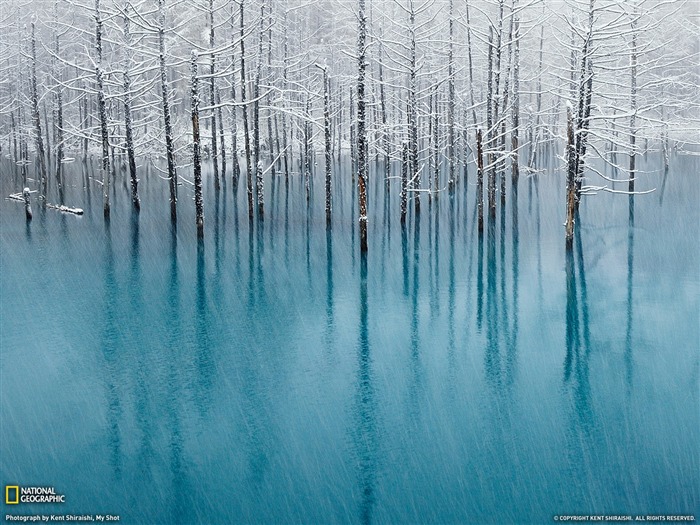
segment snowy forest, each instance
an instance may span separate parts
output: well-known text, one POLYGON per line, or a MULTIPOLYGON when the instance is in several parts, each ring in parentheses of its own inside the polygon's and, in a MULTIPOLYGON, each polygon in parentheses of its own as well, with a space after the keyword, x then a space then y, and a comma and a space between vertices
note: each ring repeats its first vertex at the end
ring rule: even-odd
POLYGON ((0 471, 7 489, 38 483, 66 496, 64 504, 7 505, 6 520, 109 512, 125 523, 551 523, 555 521, 694 521, 700 504, 700 0, 0 0, 0 444, 0 471))
POLYGON ((179 193, 193 192, 199 235, 203 235, 207 204, 202 195, 202 178, 211 177, 217 190, 228 181, 245 188, 249 220, 263 220, 270 180, 302 177, 305 185, 325 185, 326 222, 332 225, 334 161, 349 154, 359 199, 358 216, 363 251, 367 249, 366 224, 375 215, 366 190, 371 166, 400 204, 401 217, 462 184, 475 185, 480 229, 485 215, 509 199, 507 187, 517 193, 518 180, 540 174, 544 157, 554 154, 561 160, 554 168, 568 183, 561 210, 566 209, 566 236, 570 240, 580 195, 602 191, 645 192, 654 189, 634 186, 637 156, 659 151, 667 167, 672 152, 698 145, 700 29, 696 2, 623 0, 379 0, 157 0, 34 1, 4 0, 0 12, 0 145, 3 157, 12 160, 17 200, 25 187, 45 206, 48 187, 58 188, 58 205, 72 211, 72 203, 62 201, 65 163, 96 159, 99 168, 92 179, 102 188, 104 217, 110 217, 110 185, 128 179, 133 208, 140 209, 139 180, 145 170, 155 170, 169 188, 169 217, 176 224, 179 207, 193 205, 179 193))

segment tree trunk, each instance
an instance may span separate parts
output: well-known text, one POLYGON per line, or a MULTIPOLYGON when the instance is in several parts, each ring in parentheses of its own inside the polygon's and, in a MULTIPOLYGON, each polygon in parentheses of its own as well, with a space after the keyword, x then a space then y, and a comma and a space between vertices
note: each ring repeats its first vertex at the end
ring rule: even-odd
POLYGON ((567 105, 567 158, 568 162, 567 177, 566 223, 566 244, 569 250, 572 246, 574 230, 575 194, 575 179, 577 170, 576 149, 574 134, 574 120, 571 106, 567 105))
POLYGON ((191 112, 193 143, 193 159, 194 181, 196 216, 197 234, 198 238, 203 238, 204 232, 203 200, 202 195, 202 185, 201 166, 200 143, 199 108, 198 80, 197 75, 197 64, 198 56, 196 51, 192 51, 191 58, 191 112))
MULTIPOLYGON (((413 0, 410 0, 410 24, 409 28, 410 38, 410 55, 409 84, 409 105, 408 109, 409 125, 409 155, 410 159, 409 186, 414 190, 420 187, 420 176, 418 166, 418 149, 417 98, 417 67, 415 13, 414 9, 413 0)), ((413 195, 415 211, 417 215, 420 211, 420 200, 419 193, 414 191, 413 195)))
POLYGON ((216 118, 216 109, 214 109, 216 102, 215 71, 216 71, 215 62, 215 55, 213 51, 215 43, 214 16, 213 0, 209 0, 209 44, 211 52, 210 57, 210 84, 209 88, 210 100, 210 105, 212 106, 211 121, 211 151, 213 163, 214 179, 215 190, 219 191, 220 187, 220 183, 218 165, 217 121, 216 118))
POLYGON ((635 4, 631 26, 632 34, 631 57, 631 86, 630 90, 631 102, 630 131, 630 147, 629 170, 629 178, 628 191, 633 192, 635 188, 636 156, 636 124, 637 102, 637 57, 638 53, 637 44, 637 8, 635 4))
POLYGON ((165 40, 165 0, 159 0, 158 4, 159 8, 159 25, 158 29, 159 45, 159 61, 161 88, 166 146, 166 153, 168 169, 168 175, 170 191, 170 201, 171 221, 174 225, 177 220, 177 187, 178 183, 176 169, 174 154, 174 143, 173 132, 170 115, 169 93, 165 57, 166 57, 165 40))
POLYGON ((357 138, 358 172, 359 214, 360 242, 360 249, 363 254, 368 251, 367 228, 367 204, 366 181, 368 170, 367 153, 365 91, 367 23, 365 8, 365 0, 358 0, 358 72, 357 95, 357 138))
POLYGON ((45 155, 41 125, 41 121, 39 109, 36 70, 36 49, 35 26, 34 21, 31 24, 31 93, 32 111, 34 123, 36 150, 36 155, 39 168, 39 172, 41 180, 40 184, 41 192, 42 204, 45 205, 47 196, 47 172, 45 155))
POLYGON ((129 10, 131 4, 128 1, 124 6, 124 26, 123 26, 125 46, 125 61, 123 77, 124 97, 123 103, 124 109, 126 145, 131 184, 132 201, 135 211, 140 211, 140 201, 138 193, 138 183, 133 138, 131 107, 131 80, 129 72, 131 67, 132 53, 131 45, 129 10))
POLYGON ((100 9, 100 0, 95 0, 95 15, 96 25, 95 42, 97 59, 95 68, 96 72, 98 112, 100 120, 102 152, 101 165, 103 188, 104 217, 109 220, 110 214, 110 198, 109 194, 110 184, 109 150, 108 127, 105 96, 103 82, 102 59, 102 23, 100 9))
POLYGON ((483 209, 484 205, 483 190, 483 174, 484 170, 483 157, 483 141, 481 129, 477 129, 477 184, 476 188, 478 215, 478 229, 479 233, 483 233, 483 209))
POLYGON ((331 140, 331 127, 329 82, 327 68, 323 67, 324 99, 324 109, 325 153, 325 188, 326 200, 325 204, 326 214, 326 223, 327 227, 331 227, 331 214, 332 210, 331 189, 331 174, 332 163, 331 140))
POLYGON ((244 38, 245 34, 244 13, 244 5, 245 1, 241 0, 239 5, 240 23, 240 42, 241 56, 240 60, 241 66, 241 103, 242 101, 244 135, 246 159, 247 181, 247 193, 249 220, 253 220, 254 213, 251 156, 251 150, 248 119, 248 109, 246 103, 246 82, 247 82, 245 70, 245 53, 244 38))
POLYGON ((513 94, 512 117, 511 143, 512 181, 513 188, 517 191, 517 187, 519 178, 519 155, 518 151, 519 143, 519 122, 520 100, 519 69, 520 31, 519 33, 520 21, 518 16, 515 21, 515 42, 513 70, 513 94))
POLYGON ((260 139, 260 106, 259 101, 260 93, 259 89, 260 85, 262 61, 263 43, 264 19, 265 4, 263 3, 261 7, 260 29, 259 34, 258 58, 256 66, 255 83, 253 87, 254 104, 253 108, 254 114, 253 130, 254 134, 254 154, 256 169, 256 187, 258 210, 258 216, 261 220, 264 215, 264 195, 262 170, 262 161, 260 139))
POLYGON ((407 212, 407 201, 408 179, 408 173, 410 168, 409 155, 409 149, 408 142, 404 140, 402 147, 402 167, 401 190, 400 196, 401 200, 400 209, 401 213, 400 220, 402 225, 405 225, 407 212))

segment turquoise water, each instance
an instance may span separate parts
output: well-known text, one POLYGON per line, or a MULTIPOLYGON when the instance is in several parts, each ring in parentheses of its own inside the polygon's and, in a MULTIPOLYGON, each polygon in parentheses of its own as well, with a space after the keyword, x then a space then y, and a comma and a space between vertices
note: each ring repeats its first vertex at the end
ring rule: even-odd
MULTIPOLYGON (((636 187, 658 191, 634 198, 606 193, 584 197, 573 252, 565 252, 563 178, 549 171, 520 183, 515 208, 512 189, 481 237, 476 232, 473 178, 429 203, 423 194, 420 218, 411 215, 404 231, 399 224, 397 180, 387 201, 378 176, 370 179, 369 256, 361 259, 355 223, 357 204, 348 168, 335 166, 333 228, 326 232, 321 163, 308 208, 301 178, 266 180, 266 218, 250 228, 243 180, 235 192, 230 178, 217 197, 209 173, 205 189, 205 240, 197 245, 191 185, 180 186, 178 231, 170 229, 167 184, 156 171, 141 174, 142 213, 132 214, 125 173, 117 175, 110 223, 103 222, 101 188, 77 162, 70 166, 65 203, 86 209, 82 218, 34 206, 34 220, 27 225, 21 203, 0 201, 1 484, 52 486, 66 497, 66 504, 5 506, 5 513, 118 514, 125 523, 549 523, 559 514, 700 514, 699 314, 700 310, 700 158, 675 156, 668 174, 659 173, 660 160, 649 155, 636 187)), ((18 191, 8 165, 2 164, 2 194, 18 191)))

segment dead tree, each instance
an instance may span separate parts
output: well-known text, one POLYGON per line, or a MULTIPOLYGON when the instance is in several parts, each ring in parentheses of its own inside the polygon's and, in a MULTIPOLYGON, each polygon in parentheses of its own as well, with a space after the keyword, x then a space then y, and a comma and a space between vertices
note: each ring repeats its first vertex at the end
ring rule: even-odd
POLYGON ((245 70, 245 43, 244 0, 240 0, 239 7, 240 37, 240 54, 241 97, 243 116, 244 138, 245 146, 247 178, 246 176, 247 185, 247 193, 249 220, 252 221, 254 216, 253 191, 251 157, 251 149, 248 118, 248 109, 246 103, 246 82, 247 82, 245 70))
POLYGON ((191 56, 191 113, 193 144, 193 161, 195 200, 197 234, 198 238, 203 238, 204 232, 203 200, 202 195, 202 185, 201 166, 200 143, 199 106, 198 79, 197 75, 198 71, 197 61, 198 57, 197 51, 192 51, 191 56))
POLYGON ((477 135, 476 139, 477 145, 477 184, 476 188, 478 216, 478 229, 479 233, 483 233, 483 209, 484 205, 483 190, 483 174, 484 170, 483 157, 483 141, 481 129, 477 129, 477 135))
POLYGON ((367 203, 366 180, 368 172, 366 120, 365 92, 366 74, 366 51, 367 29, 367 19, 365 5, 365 0, 358 0, 358 71, 357 94, 357 142, 359 211, 360 245, 361 252, 365 254, 368 250, 367 229, 367 203))
POLYGON ((38 96, 36 66, 36 48, 35 25, 32 21, 31 26, 31 80, 30 78, 31 93, 32 113, 34 124, 36 147, 37 151, 36 153, 41 181, 40 185, 41 191, 42 204, 46 204, 47 182, 47 175, 46 160, 42 136, 41 121, 38 102, 38 96))
POLYGON ((331 137, 330 92, 329 81, 327 67, 317 66, 322 69, 323 75, 324 103, 324 124, 325 146, 325 195, 326 224, 329 228, 331 224, 332 200, 331 184, 332 166, 331 137))
POLYGON ((567 103, 567 181, 566 190, 567 194, 566 203, 566 241, 567 249, 571 249, 573 240, 576 193, 577 153, 575 140, 574 119, 571 105, 567 103))
POLYGON ((218 191, 220 188, 220 184, 218 164, 217 124, 216 113, 216 107, 217 103, 216 98, 215 75, 216 70, 214 49, 215 41, 214 18, 214 0, 209 0, 208 18, 209 20, 209 45, 211 50, 210 57, 210 84, 209 89, 210 93, 210 105, 212 106, 211 121, 211 149, 213 164, 215 190, 218 191))
POLYGON ((638 58, 637 37, 637 7, 635 3, 631 25, 632 37, 630 61, 631 71, 630 101, 631 103, 630 128, 630 146, 629 169, 629 177, 628 192, 634 192, 635 186, 636 156, 636 128, 637 106, 637 62, 638 58))
POLYGON ((454 192, 455 182, 455 89, 454 66, 454 0, 449 0, 449 37, 448 60, 448 165, 449 167, 448 184, 450 192, 454 192))
POLYGON ((132 203, 136 211, 140 211, 140 201, 138 193, 138 183, 134 148, 131 103, 131 80, 130 71, 133 54, 131 40, 129 11, 131 3, 127 1, 124 6, 123 11, 123 27, 125 50, 123 80, 124 97, 123 99, 126 141, 126 145, 130 176, 131 183, 132 203))
POLYGON ((95 0, 95 41, 96 57, 95 66, 97 89, 97 94, 98 110, 100 122, 102 153, 101 162, 101 169, 103 185, 103 194, 104 216, 107 220, 110 216, 110 198, 109 194, 110 184, 109 152, 108 124, 107 119, 102 62, 103 49, 102 48, 102 34, 103 32, 100 8, 100 0, 95 0))
POLYGON ((165 38, 165 0, 158 0, 158 6, 159 22, 158 31, 159 53, 159 62, 162 102, 168 171, 168 175, 170 191, 170 199, 171 221, 174 225, 177 220, 177 188, 178 182, 174 154, 174 140, 170 114, 169 91, 165 58, 166 57, 165 38))

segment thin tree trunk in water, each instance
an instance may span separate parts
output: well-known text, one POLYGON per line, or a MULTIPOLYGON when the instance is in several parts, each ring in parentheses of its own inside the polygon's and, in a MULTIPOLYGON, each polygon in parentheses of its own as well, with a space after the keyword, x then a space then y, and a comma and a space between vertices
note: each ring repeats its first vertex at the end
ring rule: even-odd
POLYGON ((332 163, 331 140, 331 127, 329 82, 327 70, 325 66, 323 70, 324 96, 324 120, 325 142, 325 186, 326 200, 325 204, 326 212, 326 224, 329 228, 331 224, 332 201, 331 198, 331 174, 332 163))
POLYGON ((512 186, 516 192, 519 178, 519 160, 518 156, 519 138, 518 134, 519 130, 519 107, 520 103, 519 74, 519 52, 520 48, 519 43, 520 31, 519 33, 520 21, 518 16, 515 21, 515 42, 513 72, 513 96, 512 117, 513 127, 511 133, 512 177, 512 186))
POLYGON ((512 48, 514 25, 514 13, 516 6, 516 0, 512 0, 511 7, 511 12, 509 28, 507 54, 508 58, 508 65, 505 74, 502 108, 500 140, 500 157, 503 159, 500 171, 500 195, 501 204, 505 206, 506 198, 506 169, 505 162, 506 146, 507 124, 507 111, 509 102, 510 90, 509 83, 513 57, 512 48))
MULTIPOLYGON (((409 139, 410 143, 409 154, 410 159, 409 186, 414 190, 420 187, 420 175, 418 167, 418 144, 417 101, 417 67, 415 13, 414 9, 413 0, 410 0, 410 24, 409 28, 410 36, 410 58, 409 85, 409 105, 408 109, 409 125, 409 139)), ((420 211, 420 199, 418 191, 413 193, 415 212, 417 215, 420 211)))
MULTIPOLYGON (((46 104, 44 101, 43 106, 44 127, 46 138, 46 146, 45 151, 46 153, 45 164, 47 172, 47 182, 48 180, 48 174, 51 170, 51 151, 50 132, 50 128, 48 122, 48 118, 46 104)), ((59 183, 59 190, 60 188, 60 180, 59 183)))
POLYGON ((578 158, 577 165, 578 170, 576 176, 576 208, 578 208, 583 179, 584 165, 584 159, 587 148, 587 139, 590 120, 592 93, 592 84, 593 80, 592 61, 589 56, 587 63, 588 78, 586 84, 586 97, 583 118, 581 123, 581 127, 578 131, 578 135, 580 139, 579 149, 577 153, 578 158))
POLYGON ((436 191, 436 199, 439 191, 439 173, 440 169, 439 154, 439 115, 438 94, 437 87, 436 87, 433 94, 434 106, 432 117, 433 122, 432 129, 433 136, 432 143, 433 172, 434 184, 436 191))
POLYGON ((367 23, 365 8, 365 0, 358 0, 359 5, 358 14, 358 72, 357 95, 357 136, 359 212, 360 242, 360 251, 364 254, 368 251, 367 228, 368 217, 367 212, 366 178, 368 173, 367 152, 365 93, 367 23))
POLYGON ((36 73, 36 48, 35 25, 32 21, 31 26, 31 94, 36 146, 37 150, 36 154, 39 167, 39 172, 41 179, 41 190, 42 205, 46 205, 47 181, 47 173, 44 147, 41 126, 41 121, 38 102, 38 95, 36 73))
POLYGON ((381 113, 382 129, 382 134, 384 154, 384 164, 385 186, 387 193, 390 189, 390 179, 391 171, 389 151, 389 136, 387 127, 388 123, 387 120, 386 101, 383 70, 383 65, 382 61, 383 57, 383 50, 381 37, 380 35, 379 46, 379 61, 378 66, 381 113))
POLYGON ((305 111, 306 119, 305 117, 303 128, 303 155, 299 156, 303 159, 303 168, 305 189, 307 208, 310 204, 311 191, 310 187, 311 171, 311 142, 310 111, 310 95, 308 95, 306 100, 305 111))
POLYGON ((577 154, 574 135, 574 120, 571 106, 567 104, 567 159, 568 163, 567 176, 566 221, 566 243, 567 249, 571 249, 573 240, 574 229, 575 195, 575 180, 577 169, 577 162, 576 158, 577 154))
MULTIPOLYGON (((232 152, 232 161, 233 165, 232 172, 232 176, 234 187, 237 187, 237 183, 240 175, 240 167, 238 159, 237 130, 237 119, 236 106, 234 105, 231 109, 231 130, 232 152)), ((234 14, 232 9, 231 18, 232 51, 231 64, 231 73, 230 77, 231 89, 231 99, 234 104, 236 100, 235 77, 235 57, 233 48, 233 44, 235 41, 235 33, 234 14)))
POLYGON ((198 238, 203 238, 204 232, 203 199, 202 194, 201 160, 200 149, 199 110, 198 78, 197 77, 197 64, 198 56, 196 51, 192 51, 191 58, 191 113, 193 140, 193 160, 194 178, 195 200, 196 216, 197 234, 198 238))
MULTIPOLYGON (((493 108, 493 120, 494 132, 491 139, 489 149, 492 151, 496 150, 496 154, 491 156, 497 158, 501 156, 497 153, 500 149, 500 143, 498 131, 498 125, 501 106, 499 101, 501 68, 501 58, 502 54, 501 50, 503 31, 503 15, 505 0, 499 0, 499 17, 496 43, 494 47, 495 53, 495 63, 492 100, 493 108)), ((491 162, 490 175, 493 179, 493 198, 491 210, 492 216, 495 216, 496 199, 496 177, 498 171, 502 177, 503 169, 503 161, 499 159, 491 162)))
POLYGON ((632 32, 631 61, 631 105, 630 128, 630 148, 629 171, 629 178, 628 191, 633 192, 635 188, 636 154, 636 124, 637 102, 637 29, 637 8, 635 4, 631 26, 632 32))
POLYGON ((340 163, 342 151, 342 138, 343 130, 342 126, 343 118, 343 109, 342 88, 339 84, 338 88, 337 119, 337 130, 336 134, 337 144, 337 159, 338 163, 340 163))
POLYGON ((544 44, 544 25, 540 29, 539 61, 536 94, 536 111, 534 128, 532 133, 533 139, 530 145, 530 154, 528 166, 531 170, 534 170, 537 160, 537 151, 539 146, 541 134, 541 117, 542 85, 543 52, 544 44))
POLYGON ((433 120, 432 116, 433 104, 433 90, 430 90, 428 101, 428 105, 429 109, 428 114, 428 174, 429 200, 431 202, 433 193, 437 192, 437 185, 433 183, 433 157, 432 153, 434 145, 433 142, 433 120))
MULTIPOLYGON (((10 113, 12 135, 13 147, 13 158, 12 156, 13 161, 14 173, 16 174, 16 170, 17 164, 19 157, 18 158, 17 141, 17 131, 15 119, 14 112, 10 113)), ((26 185, 26 181, 23 181, 23 185, 26 185)))
POLYGON ((25 216, 27 222, 31 221, 33 216, 30 201, 30 190, 26 186, 23 190, 23 195, 25 206, 25 216))
POLYGON ((466 13, 466 25, 467 35, 468 57, 469 79, 470 102, 472 110, 473 125, 477 127, 477 120, 474 96, 473 79, 473 63, 472 56, 471 33, 469 14, 469 1, 465 1, 466 13))
POLYGON ((108 219, 110 215, 110 199, 109 195, 110 183, 109 150, 109 146, 105 95, 104 93, 102 63, 102 23, 100 9, 100 0, 95 0, 95 15, 96 25, 95 42, 97 58, 96 63, 96 71, 98 106, 98 111, 100 119, 102 151, 101 167, 103 184, 104 217, 108 219))
MULTIPOLYGON (((289 164, 291 163, 290 156, 288 149, 288 142, 289 138, 287 126, 287 117, 284 112, 282 115, 282 142, 284 162, 285 178, 285 184, 289 185, 289 164)), ((288 52, 287 13, 285 9, 284 20, 283 45, 283 52, 284 56, 283 65, 283 76, 282 80, 283 84, 283 91, 285 98, 288 87, 288 63, 289 59, 288 52)))
MULTIPOLYGON (((82 148, 83 156, 83 163, 87 163, 88 149, 88 129, 90 125, 88 118, 88 97, 87 93, 83 93, 82 97, 82 105, 79 100, 79 107, 82 111, 81 112, 81 130, 83 134, 82 148)), ((83 84, 83 90, 85 87, 83 84)))
POLYGON ((454 35, 454 0, 449 0, 449 39, 448 62, 448 151, 449 173, 449 188, 450 192, 454 192, 455 180, 455 92, 454 69, 453 35, 454 35))
POLYGON ((221 99, 220 90, 216 87, 216 101, 218 106, 217 111, 217 115, 219 130, 220 149, 221 161, 221 170, 220 174, 223 181, 226 174, 226 158, 225 135, 224 125, 223 118, 223 111, 221 105, 221 99))
POLYGON ((351 86, 349 95, 350 111, 350 142, 351 172, 352 182, 355 183, 355 172, 358 166, 357 153, 356 128, 355 117, 354 91, 351 86))
MULTIPOLYGON (((214 15, 213 0, 209 0, 209 45, 211 50, 210 61, 210 84, 209 88, 210 94, 210 104, 213 108, 216 104, 215 69, 215 55, 213 51, 215 43, 214 20, 214 15)), ((211 118, 211 143, 215 189, 217 192, 220 188, 220 183, 218 165, 217 125, 216 114, 216 109, 212 109, 211 118)))
POLYGON ((129 15, 130 3, 127 1, 124 6, 124 26, 123 26, 125 45, 125 63, 123 77, 124 99, 123 98, 125 123, 126 146, 130 175, 132 199, 133 206, 136 211, 140 211, 140 201, 138 193, 138 183, 133 138, 131 107, 131 80, 129 72, 131 67, 132 54, 131 47, 130 20, 129 15))
POLYGON ((240 60, 241 66, 241 103, 242 101, 244 135, 246 159, 247 181, 247 192, 249 220, 253 220, 254 213, 251 156, 251 150, 248 119, 248 109, 246 103, 246 82, 247 82, 245 70, 245 53, 244 38, 245 34, 244 15, 244 0, 241 0, 239 5, 240 23, 240 42, 241 56, 240 60))
POLYGON ((588 118, 590 114, 590 105, 592 93, 592 52, 591 47, 594 17, 594 4, 595 0, 590 0, 589 7, 588 33, 585 39, 581 57, 581 72, 580 76, 578 110, 575 141, 576 141, 576 153, 575 157, 576 165, 575 177, 576 187, 576 206, 577 208, 583 179, 584 165, 584 160, 586 149, 588 118))
POLYGON ((258 216, 261 220, 264 216, 264 199, 263 174, 261 150, 260 139, 260 114, 259 93, 262 62, 265 3, 262 3, 261 7, 259 40, 258 51, 258 58, 256 66, 256 71, 254 88, 254 120, 253 124, 254 140, 254 154, 256 169, 256 186, 258 210, 258 216))
POLYGON ((488 199, 489 215, 495 217, 495 169, 493 165, 492 145, 493 107, 493 26, 490 26, 488 42, 489 46, 488 55, 487 90, 486 113, 486 162, 488 166, 488 178, 487 185, 488 199))
POLYGON ((483 208, 484 204, 483 191, 483 174, 484 170, 483 157, 483 142, 481 129, 477 129, 477 184, 476 189, 477 197, 478 219, 478 229, 479 233, 483 233, 483 208))
MULTIPOLYGON (((268 151, 270 162, 271 177, 274 179, 276 174, 275 163, 275 155, 273 131, 272 102, 271 96, 268 91, 267 102, 267 117, 268 139, 268 151)), ((267 54, 267 62, 266 66, 267 82, 268 86, 272 86, 272 28, 273 24, 272 15, 272 7, 270 4, 268 14, 268 31, 267 54)))
POLYGON ((170 115, 169 94, 165 59, 166 55, 165 42, 165 0, 159 0, 159 26, 158 30, 159 44, 159 61, 164 123, 164 127, 166 143, 166 153, 168 168, 168 174, 170 190, 170 199, 171 221, 174 225, 177 220, 177 187, 178 183, 174 155, 174 141, 170 115))
POLYGON ((409 160, 409 149, 408 142, 404 140, 402 147, 402 167, 401 190, 400 196, 401 200, 400 209, 401 214, 400 219, 402 226, 405 225, 407 212, 407 194, 408 184, 409 160))

